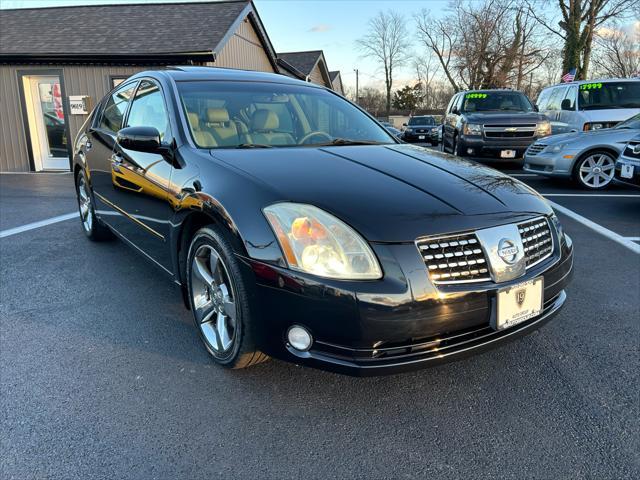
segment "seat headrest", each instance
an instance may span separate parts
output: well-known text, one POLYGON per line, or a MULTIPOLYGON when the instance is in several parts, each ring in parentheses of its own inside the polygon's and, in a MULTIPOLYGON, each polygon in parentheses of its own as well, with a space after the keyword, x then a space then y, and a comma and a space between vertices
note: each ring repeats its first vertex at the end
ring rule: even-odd
POLYGON ((189 122, 191 126, 192 130, 197 130, 199 127, 199 117, 197 113, 192 112, 188 112, 187 114, 189 122))
POLYGON ((279 118, 273 111, 265 109, 259 109, 254 112, 252 119, 252 130, 257 131, 268 131, 277 129, 279 126, 279 118))
POLYGON ((229 122, 230 117, 228 111, 223 108, 207 108, 207 121, 210 123, 224 123, 229 122))

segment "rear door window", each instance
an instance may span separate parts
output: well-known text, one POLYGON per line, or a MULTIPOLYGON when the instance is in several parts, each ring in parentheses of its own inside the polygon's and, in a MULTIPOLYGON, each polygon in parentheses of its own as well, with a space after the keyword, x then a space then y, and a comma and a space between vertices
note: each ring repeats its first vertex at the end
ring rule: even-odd
POLYGON ((113 93, 106 102, 101 114, 98 128, 115 133, 122 128, 125 114, 128 106, 134 93, 137 82, 126 85, 120 88, 113 93))

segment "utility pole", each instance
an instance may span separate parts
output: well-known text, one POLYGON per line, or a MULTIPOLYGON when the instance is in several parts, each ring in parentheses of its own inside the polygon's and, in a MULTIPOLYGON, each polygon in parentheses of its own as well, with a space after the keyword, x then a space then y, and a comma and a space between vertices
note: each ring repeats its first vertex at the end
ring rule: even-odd
POLYGON ((356 68, 354 71, 356 75, 356 90, 355 103, 357 104, 359 101, 359 70, 356 68))

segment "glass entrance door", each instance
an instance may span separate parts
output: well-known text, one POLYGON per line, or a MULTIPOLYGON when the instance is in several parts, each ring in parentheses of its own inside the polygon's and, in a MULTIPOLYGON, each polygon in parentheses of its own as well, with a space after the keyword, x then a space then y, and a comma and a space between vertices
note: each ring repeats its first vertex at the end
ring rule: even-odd
POLYGON ((68 139, 66 134, 65 115, 63 107, 60 79, 58 76, 23 76, 25 97, 29 123, 29 128, 36 170, 69 170, 68 139))

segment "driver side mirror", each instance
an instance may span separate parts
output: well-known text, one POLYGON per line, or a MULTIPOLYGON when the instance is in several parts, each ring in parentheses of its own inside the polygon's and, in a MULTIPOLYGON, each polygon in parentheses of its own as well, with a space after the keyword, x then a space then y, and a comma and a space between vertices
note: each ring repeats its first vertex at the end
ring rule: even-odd
POLYGON ((562 100, 561 105, 561 110, 565 110, 569 111, 573 110, 571 103, 572 103, 570 99, 566 98, 562 100))
POLYGON ((457 107, 453 107, 451 111, 451 113, 455 115, 459 115, 460 113, 459 109, 457 107))
POLYGON ((124 149, 142 152, 161 154, 166 154, 171 148, 167 145, 162 143, 159 132, 155 127, 137 126, 124 128, 118 131, 117 136, 117 143, 124 149))
POLYGON ((538 106, 539 105, 535 104, 533 106, 535 112, 539 112, 540 111, 538 106))
POLYGON ((407 123, 403 123, 402 125, 403 127, 407 127, 407 123))

